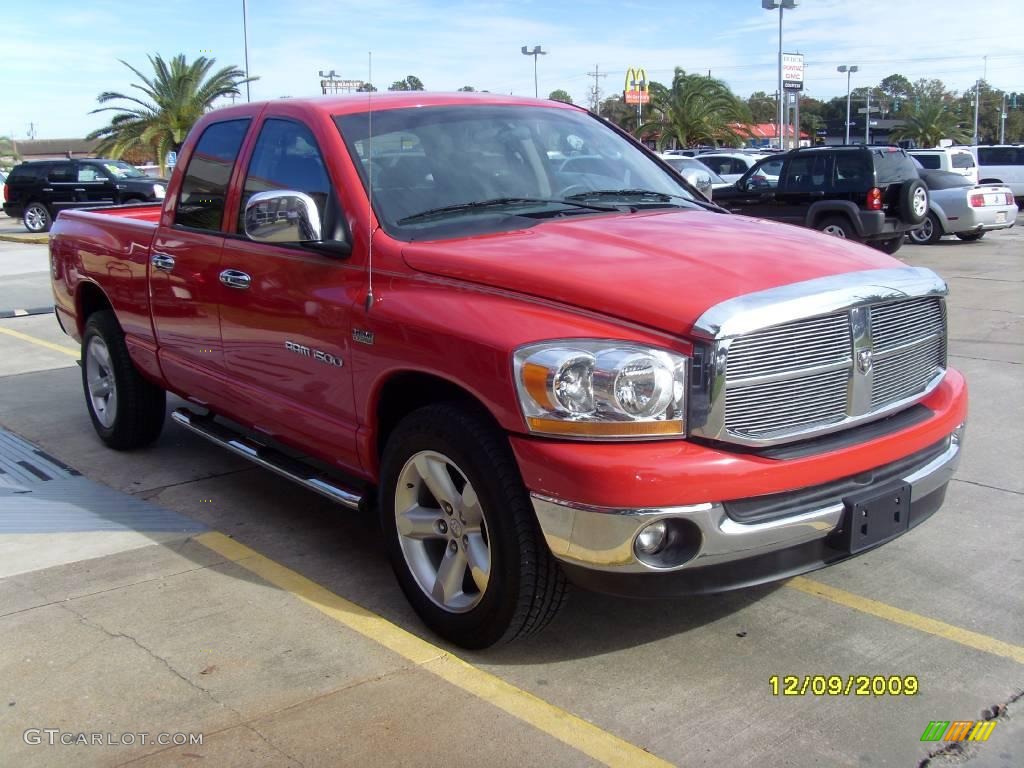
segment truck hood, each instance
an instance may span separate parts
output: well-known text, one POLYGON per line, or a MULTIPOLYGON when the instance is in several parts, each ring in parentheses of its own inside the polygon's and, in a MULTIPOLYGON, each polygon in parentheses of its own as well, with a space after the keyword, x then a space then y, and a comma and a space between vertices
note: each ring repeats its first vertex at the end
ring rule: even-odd
POLYGON ((402 251, 407 264, 417 271, 522 293, 617 317, 674 334, 687 333, 705 310, 730 298, 791 283, 860 270, 900 267, 902 263, 873 249, 791 225, 705 211, 675 210, 612 216, 588 216, 547 222, 526 230, 456 240, 406 244, 402 251))

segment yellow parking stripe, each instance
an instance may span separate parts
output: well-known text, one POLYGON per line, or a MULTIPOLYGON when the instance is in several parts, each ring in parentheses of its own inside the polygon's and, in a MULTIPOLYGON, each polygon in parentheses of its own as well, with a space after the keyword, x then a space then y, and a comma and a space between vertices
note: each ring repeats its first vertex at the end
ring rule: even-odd
POLYGON ((1024 665, 1024 647, 1008 643, 994 638, 933 619, 803 577, 795 577, 786 582, 786 586, 907 627, 943 638, 962 645, 994 655, 1006 657, 1024 665))
POLYGON ((662 768, 671 764, 612 734, 456 657, 379 616, 339 596, 301 575, 218 532, 208 532, 195 537, 198 542, 277 587, 288 592, 335 620, 457 687, 488 702, 605 765, 662 768))
POLYGON ((0 333, 4 334, 23 341, 71 356, 77 359, 80 355, 80 350, 76 348, 60 345, 26 334, 6 328, 0 326, 0 333))

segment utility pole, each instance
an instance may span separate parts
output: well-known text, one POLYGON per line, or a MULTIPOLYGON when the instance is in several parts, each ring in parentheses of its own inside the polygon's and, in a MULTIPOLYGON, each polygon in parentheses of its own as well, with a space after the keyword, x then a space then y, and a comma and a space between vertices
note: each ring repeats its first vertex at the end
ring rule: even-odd
MULTIPOLYGON (((972 145, 979 145, 979 123, 980 101, 980 86, 981 80, 976 81, 974 128, 972 145)), ((983 79, 987 79, 987 55, 983 57, 984 63, 984 72, 983 79)))
POLYGON ((1005 91, 1002 95, 1002 99, 1000 123, 1000 144, 1005 144, 1005 122, 1007 117, 1006 104, 1006 94, 1005 91))
POLYGON ((871 94, 870 89, 867 92, 866 100, 865 121, 865 144, 870 145, 870 124, 871 102, 871 94))
POLYGON ((30 122, 28 133, 28 137, 30 140, 34 140, 36 136, 36 131, 35 127, 34 122, 30 122))
POLYGON ((242 0, 243 29, 244 47, 244 56, 246 83, 246 94, 247 102, 251 102, 250 85, 248 80, 249 76, 248 42, 247 29, 247 5, 246 0, 242 0))
POLYGON ((586 73, 587 77, 594 77, 594 84, 592 92, 593 108, 593 112, 599 116, 600 116, 600 96, 599 79, 607 77, 607 73, 600 73, 599 68, 599 64, 595 64, 595 68, 593 72, 586 73))

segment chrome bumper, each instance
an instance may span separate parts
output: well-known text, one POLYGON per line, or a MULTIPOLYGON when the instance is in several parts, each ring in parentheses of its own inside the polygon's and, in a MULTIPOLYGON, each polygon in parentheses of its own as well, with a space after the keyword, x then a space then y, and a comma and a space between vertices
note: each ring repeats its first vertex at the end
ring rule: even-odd
MULTIPOLYGON (((811 511, 762 523, 741 523, 729 517, 722 503, 712 502, 676 507, 632 509, 602 508, 577 504, 533 493, 532 502, 546 541, 555 557, 567 563, 593 570, 620 573, 646 573, 676 571, 740 560, 796 546, 827 537, 841 522, 845 504, 838 500, 811 511), (639 560, 634 553, 634 540, 642 528, 659 519, 679 519, 687 521, 690 530, 699 529, 701 541, 694 543, 694 555, 684 563, 668 567, 658 567, 639 560)), ((911 484, 914 503, 943 487, 952 477, 959 462, 963 429, 963 424, 950 437, 944 451, 902 477, 902 482, 911 484)))

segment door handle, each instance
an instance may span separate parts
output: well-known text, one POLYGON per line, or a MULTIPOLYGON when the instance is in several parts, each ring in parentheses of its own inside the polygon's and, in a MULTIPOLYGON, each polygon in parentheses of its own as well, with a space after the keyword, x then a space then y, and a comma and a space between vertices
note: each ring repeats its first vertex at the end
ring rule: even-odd
POLYGON ((153 253, 151 259, 151 263, 154 268, 163 271, 168 272, 172 271, 175 265, 175 259, 173 256, 163 253, 153 253))
POLYGON ((246 273, 233 269, 226 269, 220 273, 219 278, 221 283, 229 287, 237 289, 249 289, 251 282, 251 277, 246 273))

